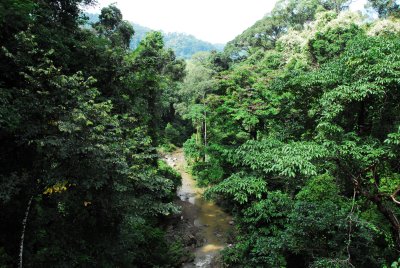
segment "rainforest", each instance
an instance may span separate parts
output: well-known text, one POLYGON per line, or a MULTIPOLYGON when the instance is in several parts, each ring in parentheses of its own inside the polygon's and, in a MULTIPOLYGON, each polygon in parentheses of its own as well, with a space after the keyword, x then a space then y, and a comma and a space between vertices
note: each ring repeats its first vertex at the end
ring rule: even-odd
MULTIPOLYGON (((369 0, 366 4, 367 13, 351 11, 347 0, 278 0, 273 10, 227 44, 222 51, 199 51, 189 59, 181 57, 171 48, 167 48, 162 32, 150 31, 132 48, 131 43, 136 31, 115 4, 103 8, 97 18, 90 20, 83 8, 97 3, 93 0, 0 0, 0 267, 313 267, 394 267, 400 267, 400 1, 369 0)), ((184 48, 178 39, 179 50, 193 52, 193 47, 184 48)))

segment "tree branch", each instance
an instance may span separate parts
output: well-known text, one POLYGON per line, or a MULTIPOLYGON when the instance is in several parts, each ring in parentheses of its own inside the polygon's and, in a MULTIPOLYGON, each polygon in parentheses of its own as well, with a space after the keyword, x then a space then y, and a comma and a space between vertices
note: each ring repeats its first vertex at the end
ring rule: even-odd
POLYGON ((396 198, 397 195, 400 191, 400 184, 395 191, 390 195, 391 199, 397 204, 400 205, 400 200, 399 202, 396 198))
POLYGON ((26 227, 28 218, 33 196, 30 197, 32 198, 30 198, 26 209, 24 218, 22 222, 22 231, 20 245, 19 262, 19 266, 17 267, 22 268, 23 266, 23 256, 24 240, 26 227))

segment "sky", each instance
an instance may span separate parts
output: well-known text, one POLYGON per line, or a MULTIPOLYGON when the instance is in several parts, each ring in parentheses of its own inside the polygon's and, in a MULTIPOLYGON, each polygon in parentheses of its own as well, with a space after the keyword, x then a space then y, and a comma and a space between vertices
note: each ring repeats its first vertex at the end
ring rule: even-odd
MULTIPOLYGON (((272 10, 277 0, 98 0, 98 6, 87 9, 87 12, 96 13, 100 13, 101 8, 113 3, 120 9, 123 15, 124 19, 155 30, 160 30, 164 32, 180 32, 190 34, 202 40, 214 43, 225 43, 233 39, 265 15, 272 10)), ((366 0, 353 0, 353 9, 361 9, 366 0)))

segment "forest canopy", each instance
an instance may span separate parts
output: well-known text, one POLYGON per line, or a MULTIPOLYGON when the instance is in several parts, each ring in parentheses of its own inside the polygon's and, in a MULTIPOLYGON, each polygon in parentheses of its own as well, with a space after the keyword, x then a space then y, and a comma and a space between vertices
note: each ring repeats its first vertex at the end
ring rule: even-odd
MULTIPOLYGON (((222 251, 222 267, 398 267, 400 244, 400 14, 398 1, 369 0, 366 6, 377 14, 376 19, 347 9, 351 1, 299 0, 279 0, 272 11, 229 43, 223 51, 199 52, 186 61, 165 45, 169 40, 160 32, 150 31, 132 48, 132 38, 141 31, 123 19, 122 12, 114 5, 106 6, 89 28, 82 6, 95 4, 94 0, 2 0, 0 6, 0 175, 0 267, 181 267, 183 253, 181 241, 166 236, 166 222, 181 209, 173 202, 182 178, 160 159, 160 152, 182 147, 198 184, 206 187, 204 197, 216 202, 234 217, 235 230, 232 243, 222 251)), ((188 36, 175 35, 173 40, 183 40, 188 36)))
POLYGON ((229 267, 381 267, 396 266, 400 248, 399 200, 400 178, 399 154, 400 108, 400 22, 398 18, 399 6, 392 1, 370 1, 367 7, 374 8, 379 18, 372 20, 357 12, 348 11, 349 1, 334 1, 280 0, 271 12, 229 43, 222 54, 196 55, 189 64, 181 93, 185 97, 176 107, 183 117, 191 119, 196 132, 184 145, 185 153, 192 163, 192 170, 201 184, 209 186, 205 196, 221 204, 236 217, 238 232, 235 243, 223 251, 224 262, 229 267))
POLYGON ((45 1, 7 0, 1 2, 0 103, 0 186, 0 230, 0 267, 22 267, 22 255, 24 260, 23 267, 146 267, 175 265, 178 258, 172 241, 166 241, 160 222, 166 216, 177 212, 179 208, 172 203, 180 178, 159 161, 155 148, 159 143, 164 116, 170 112, 169 96, 184 75, 185 62, 177 59, 171 50, 165 49, 162 35, 157 32, 150 32, 133 52, 128 47, 135 29, 123 19, 121 13, 114 5, 103 9, 98 22, 89 29, 82 27, 84 22, 79 6, 94 3, 87 0, 45 1))

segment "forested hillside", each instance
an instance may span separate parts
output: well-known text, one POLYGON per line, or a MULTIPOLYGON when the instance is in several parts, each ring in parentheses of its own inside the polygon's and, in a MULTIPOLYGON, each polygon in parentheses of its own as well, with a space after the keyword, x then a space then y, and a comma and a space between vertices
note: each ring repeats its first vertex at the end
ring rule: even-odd
POLYGON ((112 6, 103 9, 98 23, 91 29, 83 29, 79 5, 93 3, 89 0, 47 1, 8 0, 0 2, 0 38, 1 42, 0 63, 0 152, 0 267, 134 267, 175 266, 179 257, 179 244, 164 239, 164 232, 160 227, 161 220, 179 209, 172 202, 181 179, 158 159, 155 149, 161 137, 160 131, 165 125, 162 118, 170 112, 169 98, 184 74, 185 62, 176 59, 173 52, 164 48, 162 35, 157 32, 150 32, 134 51, 128 50, 133 31, 131 24, 123 20, 120 11, 112 6))
MULTIPOLYGON (((235 229, 231 234, 209 232, 209 236, 226 236, 229 240, 214 267, 398 267, 400 252, 400 8, 398 1, 369 0, 367 4, 378 16, 368 17, 348 10, 349 0, 279 0, 271 12, 229 43, 222 52, 198 52, 189 60, 179 59, 200 50, 196 41, 189 38, 189 50, 184 45, 174 52, 167 44, 189 37, 175 33, 170 40, 158 32, 133 27, 114 4, 103 8, 97 20, 90 24, 80 9, 97 1, 91 0, 2 0, 0 7, 0 267, 179 267, 194 256, 186 248, 199 246, 195 236, 185 234, 190 244, 184 244, 183 233, 170 234, 172 221, 188 226, 177 204, 176 190, 181 184, 181 177, 161 160, 160 154, 182 146, 189 166, 187 170, 181 167, 180 174, 192 173, 200 186, 205 186, 204 197, 214 201, 234 218, 223 216, 225 225, 235 229)), ((181 163, 185 163, 181 150, 177 150, 181 163)), ((179 41, 173 46, 181 46, 185 41, 179 41)))
POLYGON ((180 93, 182 97, 176 109, 186 118, 191 119, 196 132, 184 145, 186 155, 192 163, 192 171, 202 185, 211 186, 205 193, 206 197, 216 200, 235 216, 238 230, 235 244, 223 251, 223 260, 228 267, 390 267, 397 267, 400 247, 400 207, 400 33, 399 6, 396 1, 370 1, 369 5, 379 14, 379 19, 373 20, 348 11, 348 1, 298 0, 280 0, 272 12, 229 43, 222 54, 197 54, 187 66, 188 73, 180 93))
POLYGON ((165 46, 172 49, 179 58, 189 59, 198 52, 207 51, 209 52, 214 51, 222 51, 224 47, 224 44, 213 44, 198 39, 192 35, 181 33, 164 33, 164 38, 165 46))
MULTIPOLYGON (((171 32, 173 33, 162 33, 165 45, 165 47, 170 48, 173 50, 178 58, 189 59, 197 52, 206 51, 222 51, 225 45, 221 44, 213 44, 198 39, 192 35, 181 33, 171 32)), ((140 25, 135 23, 131 23, 134 29, 135 33, 131 40, 130 47, 133 49, 137 48, 141 40, 145 37, 147 33, 153 31, 149 28, 140 25)), ((97 23, 99 14, 84 13, 89 19, 87 24, 97 23)))

